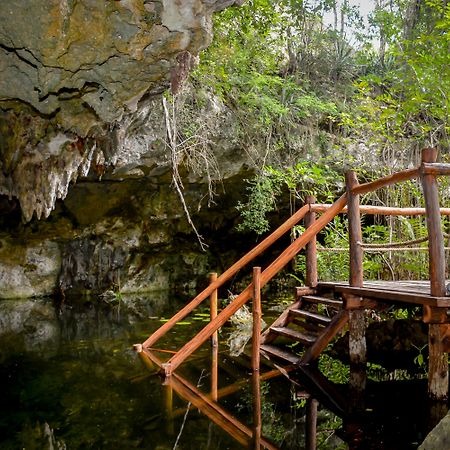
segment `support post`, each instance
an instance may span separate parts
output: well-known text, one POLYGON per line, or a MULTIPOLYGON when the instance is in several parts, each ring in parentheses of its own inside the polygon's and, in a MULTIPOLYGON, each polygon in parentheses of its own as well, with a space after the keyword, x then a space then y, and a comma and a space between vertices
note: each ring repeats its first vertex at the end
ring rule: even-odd
MULTIPOLYGON (((305 282, 306 286, 311 287, 316 287, 318 282, 317 257, 317 242, 316 235, 314 235, 306 246, 306 273, 305 282)), ((304 222, 306 228, 311 227, 314 223, 316 219, 316 213, 310 209, 310 211, 305 215, 304 222)), ((316 202, 316 198, 313 196, 306 196, 306 204, 310 205, 316 202)))
POLYGON ((262 424, 261 415, 260 381, 260 351, 261 329, 261 318, 262 314, 261 309, 261 267, 253 267, 253 315, 252 352, 252 371, 253 393, 253 437, 254 449, 260 449, 261 443, 262 424))
MULTIPOLYGON (((426 173, 423 169, 421 172, 421 179, 425 202, 427 227, 428 231, 430 291, 431 295, 440 297, 446 295, 445 281, 445 264, 444 241, 441 223, 439 204, 439 196, 437 180, 434 174, 426 173)), ((429 323, 429 340, 428 392, 431 398, 437 400, 446 401, 448 397, 449 376, 448 365, 448 354, 444 351, 441 327, 438 323, 429 323)), ((437 162, 437 148, 427 148, 422 151, 422 164, 437 162)))
POLYGON ((316 450, 317 442, 317 419, 318 401, 310 396, 306 402, 306 420, 305 424, 306 428, 305 433, 305 450, 316 450))
MULTIPOLYGON (((349 310, 349 347, 350 369, 350 388, 353 394, 352 397, 355 401, 353 407, 357 410, 363 407, 361 402, 366 383, 366 347, 365 326, 364 309, 360 308, 349 310)), ((350 286, 359 287, 363 287, 363 253, 361 245, 362 239, 359 194, 355 194, 351 191, 359 185, 355 171, 350 171, 346 173, 346 180, 348 203, 349 243, 349 262, 350 268, 349 282, 350 286)))
MULTIPOLYGON (((211 399, 216 402, 218 398, 218 334, 217 330, 211 337, 212 356, 211 365, 211 399)), ((217 315, 217 311, 218 295, 217 289, 212 291, 210 298, 210 319, 211 321, 215 319, 217 315)), ((210 273, 209 279, 210 283, 214 283, 217 279, 217 273, 210 273)))

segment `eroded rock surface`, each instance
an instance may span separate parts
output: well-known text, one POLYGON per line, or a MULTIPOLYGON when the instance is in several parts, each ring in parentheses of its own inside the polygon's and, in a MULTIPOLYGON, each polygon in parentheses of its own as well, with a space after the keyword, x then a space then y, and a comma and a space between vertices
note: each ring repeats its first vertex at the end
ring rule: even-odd
POLYGON ((201 49, 207 46, 211 39, 211 17, 213 12, 239 2, 234 0, 105 0, 52 0, 46 1, 12 0, 0 3, 0 194, 19 199, 24 218, 29 222, 34 212, 38 218, 48 217, 58 198, 66 198, 69 183, 87 174, 91 167, 101 171, 121 157, 127 126, 135 121, 134 117, 149 116, 148 106, 154 96, 160 94, 171 84, 174 90, 179 88, 201 49))

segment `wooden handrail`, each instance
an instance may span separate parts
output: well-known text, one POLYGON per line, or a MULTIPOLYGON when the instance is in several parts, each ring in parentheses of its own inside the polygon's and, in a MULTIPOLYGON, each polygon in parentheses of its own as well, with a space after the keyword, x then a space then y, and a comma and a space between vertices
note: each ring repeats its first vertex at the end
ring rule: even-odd
MULTIPOLYGON (((170 376, 173 371, 217 330, 240 308, 248 301, 252 294, 252 284, 251 284, 243 291, 225 308, 218 315, 214 320, 210 322, 193 338, 188 342, 171 358, 162 366, 165 372, 166 376, 170 376)), ((261 288, 276 275, 300 250, 338 214, 347 203, 347 195, 343 194, 321 217, 298 238, 287 247, 261 274, 261 288)))
POLYGON ((222 285, 230 279, 240 270, 275 242, 301 220, 309 210, 309 205, 304 205, 278 228, 272 233, 229 268, 199 294, 189 303, 158 329, 143 343, 143 347, 151 347, 179 321, 182 320, 200 304, 204 300, 222 285))
POLYGON ((352 193, 355 195, 359 194, 361 195, 369 192, 374 191, 382 187, 397 183, 402 181, 406 181, 418 177, 420 173, 420 168, 414 168, 395 173, 368 183, 361 184, 357 186, 352 189, 352 193))
MULTIPOLYGON (((364 205, 360 205, 360 212, 363 214, 384 215, 401 216, 411 216, 426 215, 426 208, 410 208, 388 207, 378 206, 364 205)), ((331 205, 327 204, 319 204, 315 203, 310 205, 311 207, 311 211, 318 212, 323 212, 330 208, 331 205)), ((440 215, 450 215, 450 208, 440 208, 440 215)), ((342 213, 347 213, 347 207, 342 209, 342 213)))
POLYGON ((421 166, 421 171, 423 175, 433 175, 437 176, 444 175, 450 175, 450 164, 440 163, 430 163, 424 162, 421 166))

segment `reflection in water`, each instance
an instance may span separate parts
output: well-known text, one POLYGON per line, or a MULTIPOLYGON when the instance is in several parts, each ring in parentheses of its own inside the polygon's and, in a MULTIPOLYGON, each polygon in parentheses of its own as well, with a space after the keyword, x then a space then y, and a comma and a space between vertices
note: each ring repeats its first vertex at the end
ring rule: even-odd
MULTIPOLYGON (((347 384, 332 384, 316 369, 309 367, 302 370, 282 370, 261 366, 261 377, 252 376, 249 360, 244 357, 230 358, 221 346, 214 352, 207 344, 163 387, 152 359, 138 357, 131 349, 133 342, 139 342, 160 324, 159 318, 172 313, 164 307, 167 297, 123 299, 119 308, 85 305, 56 308, 47 300, 0 301, 0 381, 2 388, 2 401, 0 405, 0 449, 82 449, 173 449, 178 438, 179 449, 240 449, 246 446, 255 448, 254 436, 259 437, 258 426, 262 423, 261 442, 269 448, 294 449, 317 448, 415 448, 424 438, 430 424, 426 400, 426 381, 368 382, 364 398, 364 410, 354 415, 348 407, 349 393, 347 384), (140 359, 148 366, 143 368, 140 359), (259 390, 260 395, 251 395, 259 390)), ((177 327, 170 337, 172 348, 179 347, 187 334, 195 332, 196 323, 193 319, 189 325, 177 327)), ((165 358, 170 355, 158 353, 156 357, 165 358)))

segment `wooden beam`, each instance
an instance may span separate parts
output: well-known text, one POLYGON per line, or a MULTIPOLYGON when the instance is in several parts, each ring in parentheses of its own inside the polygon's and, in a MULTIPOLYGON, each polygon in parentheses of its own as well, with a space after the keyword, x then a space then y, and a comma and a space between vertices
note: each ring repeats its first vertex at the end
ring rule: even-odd
MULTIPOLYGON (((411 208, 389 207, 378 206, 364 205, 360 205, 360 210, 361 214, 379 215, 396 216, 413 216, 426 215, 426 208, 411 208)), ((331 205, 325 204, 318 204, 316 203, 311 205, 311 210, 315 212, 323 212, 327 210, 331 205)), ((450 208, 440 208, 440 214, 444 216, 450 216, 450 208)), ((348 213, 348 208, 346 207, 342 209, 342 213, 348 213)))
POLYGON ((189 303, 179 311, 168 321, 157 330, 143 343, 143 347, 151 347, 174 326, 179 321, 185 318, 192 311, 215 290, 229 280, 240 270, 269 247, 301 220, 309 210, 309 207, 306 205, 301 208, 287 220, 277 229, 260 243, 219 276, 217 280, 200 293, 189 303))
MULTIPOLYGON (((386 289, 365 287, 361 288, 348 286, 336 285, 334 288, 335 292, 346 293, 365 298, 379 299, 385 302, 394 302, 407 303, 421 305, 426 305, 436 307, 443 307, 450 308, 450 297, 435 297, 425 294, 409 292, 402 292, 386 289)), ((320 283, 319 286, 322 285, 327 287, 332 283, 320 283)))
MULTIPOLYGON (((210 337, 214 331, 218 330, 234 313, 248 301, 252 294, 252 284, 245 289, 231 303, 220 312, 216 318, 207 325, 192 339, 188 342, 166 363, 162 367, 168 377, 178 366, 210 337)), ((328 224, 330 220, 336 216, 346 204, 346 193, 337 200, 329 210, 325 213, 308 229, 287 248, 281 253, 279 257, 262 272, 261 277, 261 288, 269 281, 283 268, 289 263, 292 259, 309 241, 314 236, 328 224)))

